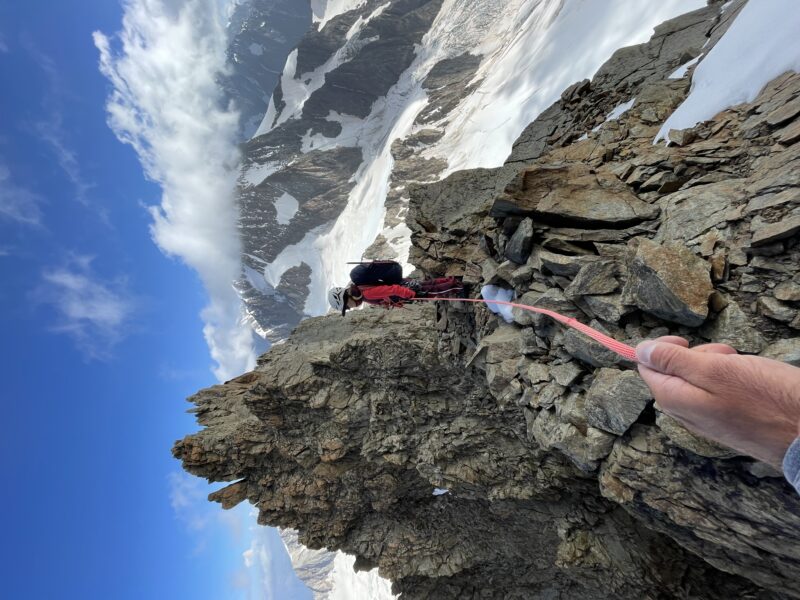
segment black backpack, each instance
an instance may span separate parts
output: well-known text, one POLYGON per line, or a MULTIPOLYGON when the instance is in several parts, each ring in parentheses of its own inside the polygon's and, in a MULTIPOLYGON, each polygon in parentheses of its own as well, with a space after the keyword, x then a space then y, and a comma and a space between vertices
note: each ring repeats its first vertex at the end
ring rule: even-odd
POLYGON ((399 284, 403 282, 402 268, 399 263, 392 261, 375 261, 377 262, 364 263, 360 264, 351 270, 350 274, 350 278, 353 284, 358 285, 390 285, 399 284))

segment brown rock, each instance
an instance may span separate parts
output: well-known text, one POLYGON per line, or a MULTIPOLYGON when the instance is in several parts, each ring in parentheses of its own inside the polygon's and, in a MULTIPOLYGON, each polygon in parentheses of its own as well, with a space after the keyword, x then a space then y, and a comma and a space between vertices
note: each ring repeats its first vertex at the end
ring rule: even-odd
POLYGON ((678 130, 671 129, 668 134, 668 138, 671 143, 678 146, 685 146, 693 142, 697 138, 697 134, 695 130, 691 128, 678 130))
POLYGON ((709 264, 680 244, 657 244, 641 237, 632 258, 628 281, 622 295, 626 302, 654 315, 668 320, 690 326, 700 326, 708 315, 708 300, 713 290, 709 274, 709 264))
POLYGON ((767 223, 753 226, 751 223, 751 229, 753 233, 751 245, 755 247, 769 244, 773 242, 785 239, 800 231, 800 214, 772 223, 767 223))
POLYGON ((596 172, 581 163, 557 165, 537 166, 523 170, 507 188, 504 195, 496 200, 490 212, 490 216, 501 217, 516 215, 531 215, 539 219, 545 218, 562 222, 567 221, 587 224, 620 225, 655 218, 658 214, 658 209, 639 200, 629 189, 610 173, 596 172))
POLYGON ((789 281, 779 284, 773 291, 774 295, 778 300, 785 301, 796 302, 800 301, 800 284, 789 281))
POLYGON ((786 146, 791 145, 800 140, 800 120, 797 120, 782 130, 778 140, 779 143, 786 146))

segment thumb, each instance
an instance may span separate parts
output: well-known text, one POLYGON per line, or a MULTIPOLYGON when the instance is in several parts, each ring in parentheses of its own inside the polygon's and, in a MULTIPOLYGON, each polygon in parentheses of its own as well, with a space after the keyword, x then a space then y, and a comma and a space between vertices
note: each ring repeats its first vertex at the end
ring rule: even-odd
POLYGON ((663 374, 676 376, 686 379, 692 379, 692 375, 702 369, 708 360, 708 353, 696 352, 677 344, 656 340, 647 340, 637 345, 636 352, 638 362, 648 368, 663 374))

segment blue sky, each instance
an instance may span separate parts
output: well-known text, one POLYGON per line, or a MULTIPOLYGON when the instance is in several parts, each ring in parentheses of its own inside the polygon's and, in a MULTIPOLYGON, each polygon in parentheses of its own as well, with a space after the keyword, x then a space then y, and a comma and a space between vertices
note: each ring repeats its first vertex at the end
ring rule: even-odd
POLYGON ((195 271, 178 258, 165 256, 165 240, 151 231, 153 217, 146 207, 162 203, 162 187, 146 180, 134 149, 121 143, 108 126, 105 105, 112 86, 98 69, 99 53, 91 34, 98 30, 110 35, 120 30, 123 8, 111 0, 35 0, 0 3, 0 316, 5 435, 0 438, 6 484, 2 504, 4 598, 258 598, 259 572, 243 567, 242 552, 249 548, 255 535, 274 550, 272 584, 282 598, 310 597, 293 578, 270 530, 254 532, 248 506, 227 514, 205 501, 206 483, 185 477, 169 453, 173 441, 197 429, 184 398, 216 381, 203 328, 208 322, 209 294, 195 271))

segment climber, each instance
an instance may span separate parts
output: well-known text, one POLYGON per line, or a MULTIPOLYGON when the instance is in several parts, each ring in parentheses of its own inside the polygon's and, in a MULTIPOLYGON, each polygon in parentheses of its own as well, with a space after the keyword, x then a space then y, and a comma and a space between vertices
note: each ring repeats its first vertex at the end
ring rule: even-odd
POLYGON ((351 282, 347 287, 336 287, 330 290, 328 297, 330 305, 343 316, 348 309, 359 307, 363 302, 388 308, 402 307, 405 302, 412 301, 416 298, 451 298, 461 296, 464 292, 464 286, 458 277, 447 277, 422 280, 402 277, 402 266, 394 261, 374 261, 360 264, 350 272, 351 282))
POLYGON ((782 467, 787 479, 800 494, 800 368, 762 357, 740 355, 730 346, 723 344, 708 344, 689 349, 687 341, 679 337, 667 336, 643 342, 636 349, 640 374, 650 388, 659 407, 694 432, 777 467, 782 467))

